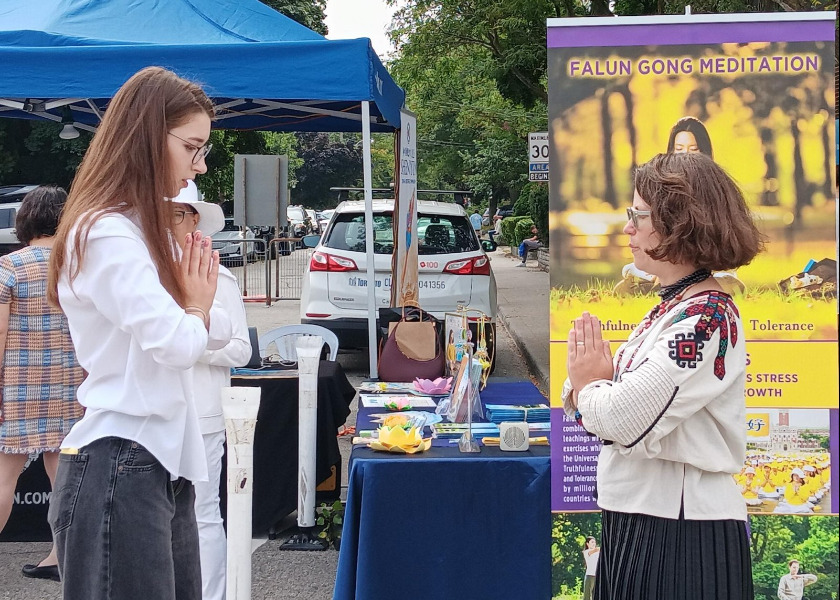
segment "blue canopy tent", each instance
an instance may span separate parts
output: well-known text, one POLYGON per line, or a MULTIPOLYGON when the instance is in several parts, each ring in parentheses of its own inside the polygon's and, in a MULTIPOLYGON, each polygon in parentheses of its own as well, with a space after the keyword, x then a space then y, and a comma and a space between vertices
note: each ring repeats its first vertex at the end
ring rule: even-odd
MULTIPOLYGON (((404 96, 374 52, 368 39, 329 40, 254 0, 41 0, 2 0, 0 10, 0 117, 71 121, 79 129, 94 130, 114 93, 131 75, 145 66, 160 65, 201 84, 218 106, 217 128, 286 131, 361 131, 363 135, 365 196, 370 213, 371 188, 370 133, 399 130, 404 96)), ((372 375, 376 375, 374 323, 370 325, 372 375)), ((372 229, 368 231, 369 269, 373 266, 372 229)), ((370 286, 369 314, 375 322, 373 298, 374 286, 370 286)), ((372 224, 372 211, 366 221, 372 224)))

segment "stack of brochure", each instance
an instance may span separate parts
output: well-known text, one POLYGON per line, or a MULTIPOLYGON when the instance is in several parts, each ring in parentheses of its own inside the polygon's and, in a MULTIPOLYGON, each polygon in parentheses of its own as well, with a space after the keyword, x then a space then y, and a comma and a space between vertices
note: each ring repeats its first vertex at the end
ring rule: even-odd
POLYGON ((490 421, 494 423, 517 421, 525 421, 531 423, 546 423, 550 422, 550 411, 549 406, 545 404, 523 405, 510 405, 488 404, 485 406, 486 412, 486 418, 490 421))
MULTIPOLYGON (((433 437, 443 439, 459 439, 468 429, 469 425, 466 423, 436 423, 431 426, 433 437)), ((486 436, 494 436, 498 437, 500 433, 498 426, 493 423, 472 423, 472 435, 477 439, 481 439, 486 436)))

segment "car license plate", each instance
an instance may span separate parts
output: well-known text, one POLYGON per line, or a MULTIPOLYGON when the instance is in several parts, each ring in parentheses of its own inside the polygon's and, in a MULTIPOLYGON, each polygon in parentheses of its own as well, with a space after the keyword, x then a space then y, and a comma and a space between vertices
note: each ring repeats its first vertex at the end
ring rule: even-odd
POLYGON ((446 282, 439 280, 419 280, 418 285, 419 289, 423 289, 446 290, 446 282))

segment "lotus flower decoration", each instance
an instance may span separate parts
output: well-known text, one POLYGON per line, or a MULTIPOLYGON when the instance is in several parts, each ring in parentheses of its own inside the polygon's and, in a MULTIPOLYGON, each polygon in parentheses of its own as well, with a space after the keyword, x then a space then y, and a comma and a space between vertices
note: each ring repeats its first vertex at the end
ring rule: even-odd
POLYGON ((401 425, 390 426, 384 425, 379 428, 379 439, 370 442, 369 447, 376 450, 398 453, 413 454, 427 450, 431 445, 431 439, 423 439, 420 430, 414 427, 406 429, 401 425))
POLYGON ((416 390, 422 393, 432 395, 443 395, 449 393, 450 389, 451 389, 452 377, 445 378, 441 377, 434 380, 415 378, 413 383, 416 390))

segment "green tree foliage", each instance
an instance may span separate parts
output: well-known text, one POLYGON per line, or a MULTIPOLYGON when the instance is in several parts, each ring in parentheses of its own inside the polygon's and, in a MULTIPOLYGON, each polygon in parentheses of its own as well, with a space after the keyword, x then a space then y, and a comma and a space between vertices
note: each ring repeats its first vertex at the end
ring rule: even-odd
POLYGON ((327 28, 324 22, 325 14, 326 0, 260 0, 266 5, 314 31, 323 35, 328 33, 327 28))
POLYGON ((321 133, 309 134, 298 134, 297 151, 302 163, 296 174, 298 184, 292 193, 292 203, 316 209, 335 206, 336 194, 330 191, 330 187, 357 187, 362 177, 362 161, 361 144, 357 136, 321 133))
POLYGON ((74 140, 62 140, 58 136, 62 128, 60 123, 33 120, 11 119, 0 119, 0 184, 56 184, 68 189, 92 137, 90 133, 81 130, 79 137, 74 140))

